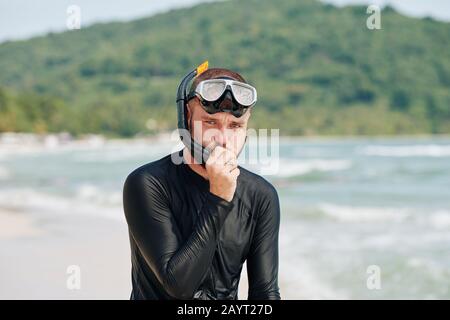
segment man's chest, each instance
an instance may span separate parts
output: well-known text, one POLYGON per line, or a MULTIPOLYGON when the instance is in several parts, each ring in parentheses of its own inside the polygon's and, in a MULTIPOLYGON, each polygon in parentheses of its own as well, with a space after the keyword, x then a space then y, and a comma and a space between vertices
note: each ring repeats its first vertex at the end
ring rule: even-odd
MULTIPOLYGON (((251 244, 252 236, 254 231, 255 223, 251 209, 247 206, 239 198, 235 198, 233 206, 223 223, 219 232, 219 237, 217 241, 217 250, 220 255, 228 261, 244 261, 251 244)), ((196 230, 199 226, 198 220, 203 218, 201 213, 205 199, 205 195, 192 195, 187 194, 183 197, 183 201, 179 201, 173 204, 174 217, 180 233, 181 241, 186 241, 196 230)))

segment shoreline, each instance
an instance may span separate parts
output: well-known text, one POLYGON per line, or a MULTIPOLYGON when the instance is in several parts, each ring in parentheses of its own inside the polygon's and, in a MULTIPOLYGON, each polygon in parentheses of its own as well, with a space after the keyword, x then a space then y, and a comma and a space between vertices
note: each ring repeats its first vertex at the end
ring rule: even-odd
MULTIPOLYGON (((39 134, 35 133, 13 132, 0 132, 0 147, 4 148, 25 147, 45 147, 50 149, 67 146, 87 146, 96 147, 108 143, 150 142, 171 141, 173 132, 162 132, 157 134, 139 135, 132 137, 110 137, 100 134, 87 134, 77 137, 73 136, 66 132, 39 134)), ((450 139, 450 134, 425 134, 399 135, 302 135, 279 135, 280 141, 333 141, 338 140, 342 141, 377 140, 404 140, 408 141, 415 140, 442 139, 450 139)))
POLYGON ((25 213, 14 210, 10 210, 0 207, 0 240, 4 241, 9 240, 26 237, 34 237, 44 235, 45 233, 42 229, 38 227, 32 217, 25 213))

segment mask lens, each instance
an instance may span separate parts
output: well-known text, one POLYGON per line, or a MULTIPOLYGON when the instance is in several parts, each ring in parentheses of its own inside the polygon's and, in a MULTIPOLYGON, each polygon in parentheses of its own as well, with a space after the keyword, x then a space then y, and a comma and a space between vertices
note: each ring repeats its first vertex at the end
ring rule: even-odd
POLYGON ((249 106, 253 104, 255 100, 255 96, 254 92, 251 88, 247 87, 237 84, 233 84, 232 88, 233 92, 235 98, 238 103, 244 106, 249 106))
POLYGON ((205 100, 210 101, 214 101, 220 98, 220 97, 223 93, 225 89, 225 83, 222 81, 206 81, 203 85, 203 89, 201 93, 201 94, 205 100))
POLYGON ((196 88, 195 94, 199 97, 205 111, 211 114, 222 111, 230 113, 237 117, 241 116, 246 112, 248 108, 255 104, 256 100, 256 89, 248 85, 242 84, 236 81, 230 80, 214 79, 216 80, 206 80, 196 88))

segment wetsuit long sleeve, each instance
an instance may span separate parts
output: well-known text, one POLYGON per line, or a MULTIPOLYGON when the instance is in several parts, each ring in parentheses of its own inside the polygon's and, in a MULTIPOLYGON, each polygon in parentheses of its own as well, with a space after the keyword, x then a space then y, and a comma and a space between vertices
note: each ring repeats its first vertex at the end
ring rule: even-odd
POLYGON ((124 185, 124 209, 130 233, 142 254, 146 262, 153 272, 166 293, 176 299, 191 299, 211 265, 218 240, 220 230, 233 204, 211 193, 207 193, 203 207, 198 213, 198 218, 189 237, 183 240, 171 210, 169 192, 164 184, 158 179, 148 174, 132 174, 128 176, 124 185))
POLYGON ((274 188, 270 188, 260 208, 260 215, 256 224, 255 231, 247 261, 247 270, 249 283, 248 300, 281 300, 278 284, 278 266, 279 262, 278 257, 278 240, 280 221, 280 208, 278 194, 274 188))

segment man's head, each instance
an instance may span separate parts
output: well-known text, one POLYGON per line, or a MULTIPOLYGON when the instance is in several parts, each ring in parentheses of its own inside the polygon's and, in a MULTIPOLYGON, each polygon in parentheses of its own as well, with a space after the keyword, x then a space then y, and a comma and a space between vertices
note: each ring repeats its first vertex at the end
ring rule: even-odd
MULTIPOLYGON (((247 126, 251 113, 251 106, 241 117, 236 117, 228 112, 218 112, 211 115, 203 109, 200 99, 197 96, 189 100, 187 109, 188 117, 189 129, 195 140, 201 143, 205 147, 210 146, 212 142, 216 142, 217 144, 230 150, 237 156, 243 147, 245 142, 247 126)), ((199 83, 205 80, 222 78, 223 77, 246 83, 245 79, 237 73, 227 69, 217 68, 212 68, 207 70, 194 79, 191 87, 191 91, 196 88, 199 83)), ((231 100, 226 99, 223 103, 225 107, 230 107, 226 104, 232 104, 231 100)))

